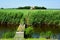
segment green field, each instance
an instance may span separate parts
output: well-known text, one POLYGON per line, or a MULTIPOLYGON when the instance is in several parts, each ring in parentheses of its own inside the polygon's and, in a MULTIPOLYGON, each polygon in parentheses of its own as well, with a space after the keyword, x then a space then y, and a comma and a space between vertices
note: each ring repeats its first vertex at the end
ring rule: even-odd
POLYGON ((54 33, 52 34, 55 34, 60 33, 60 10, 27 10, 23 9, 25 10, 13 9, 0 9, 0 24, 8 23, 7 24, 7 25, 10 24, 18 24, 23 23, 24 25, 24 21, 28 26, 30 24, 31 25, 35 28, 34 32, 43 32, 50 31, 54 33), (25 17, 25 21, 24 19, 25 17), (44 26, 44 24, 45 24, 45 25, 44 26), (40 26, 41 25, 43 26, 40 26), (39 29, 38 30, 38 28, 39 28, 39 29))
POLYGON ((0 23, 5 23, 10 24, 8 23, 13 24, 17 24, 26 22, 28 24, 33 24, 33 22, 38 23, 38 24, 41 23, 42 19, 43 21, 43 22, 47 24, 51 24, 51 23, 55 25, 55 24, 60 25, 60 10, 28 10, 22 9, 24 10, 14 9, 0 9, 0 23), (25 21, 24 19, 25 17, 25 21))

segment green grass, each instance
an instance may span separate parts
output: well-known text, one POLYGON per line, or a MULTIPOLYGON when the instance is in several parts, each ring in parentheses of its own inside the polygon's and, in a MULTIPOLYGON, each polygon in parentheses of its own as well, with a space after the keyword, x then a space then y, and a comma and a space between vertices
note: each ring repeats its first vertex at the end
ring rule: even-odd
POLYGON ((15 40, 13 39, 0 39, 1 40, 15 40))
POLYGON ((8 39, 0 39, 1 40, 47 40, 44 38, 30 38, 26 39, 22 38, 24 39, 18 38, 13 39, 15 38, 10 39, 12 38, 8 39))
POLYGON ((18 38, 14 38, 16 39, 12 38, 13 39, 9 38, 11 39, 0 39, 1 40, 26 40, 23 38, 24 39, 18 38))
POLYGON ((57 39, 51 39, 39 38, 30 38, 26 39, 22 38, 24 39, 17 38, 13 39, 15 38, 11 39, 0 39, 1 40, 59 40, 57 39))
POLYGON ((27 38, 29 39, 25 39, 28 40, 48 40, 44 38, 27 38))
POLYGON ((57 39, 52 39, 40 38, 29 38, 25 40, 59 40, 57 39))

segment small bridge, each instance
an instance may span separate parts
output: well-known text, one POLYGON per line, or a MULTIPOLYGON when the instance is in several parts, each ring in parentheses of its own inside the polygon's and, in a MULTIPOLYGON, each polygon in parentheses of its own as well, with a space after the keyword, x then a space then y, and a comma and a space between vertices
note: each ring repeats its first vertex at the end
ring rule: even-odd
POLYGON ((23 40, 24 38, 24 32, 16 32, 14 39, 17 40, 23 40))

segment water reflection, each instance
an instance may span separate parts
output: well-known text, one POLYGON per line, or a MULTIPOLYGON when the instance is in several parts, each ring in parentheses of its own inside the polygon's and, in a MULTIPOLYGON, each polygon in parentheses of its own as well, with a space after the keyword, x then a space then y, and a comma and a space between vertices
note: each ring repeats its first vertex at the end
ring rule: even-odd
MULTIPOLYGON (((8 36, 14 37, 15 33, 13 32, 16 32, 18 27, 18 24, 0 24, 0 38, 4 38, 4 36, 8 36)), ((8 37, 8 38, 9 38, 10 37, 8 37)))
MULTIPOLYGON (((45 35, 46 36, 42 36, 38 33, 33 33, 32 36, 32 38, 41 38, 39 37, 45 38, 49 37, 49 36, 45 35)), ((60 39, 60 32, 59 34, 55 34, 51 35, 50 38, 51 39, 60 39)))

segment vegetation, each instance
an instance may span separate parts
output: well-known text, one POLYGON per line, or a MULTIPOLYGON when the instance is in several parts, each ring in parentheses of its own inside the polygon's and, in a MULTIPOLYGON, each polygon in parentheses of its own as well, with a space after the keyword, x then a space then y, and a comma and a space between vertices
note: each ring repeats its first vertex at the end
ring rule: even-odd
POLYGON ((35 6, 35 9, 48 9, 44 7, 41 7, 35 6))
MULTIPOLYGON (((22 7, 18 7, 17 9, 30 9, 32 7, 30 6, 26 6, 22 7)), ((34 6, 33 10, 34 9, 45 9, 47 8, 43 7, 34 6)))
POLYGON ((2 38, 13 38, 15 36, 16 32, 5 32, 7 33, 3 34, 2 38))
POLYGON ((18 7, 18 9, 30 9, 30 6, 26 6, 24 7, 18 7))
POLYGON ((4 9, 5 8, 0 8, 0 9, 4 9))
MULTIPOLYGON (((29 12, 28 15, 29 16, 25 18, 27 18, 26 22, 27 24, 27 28, 30 26, 28 25, 33 26, 34 31, 33 29, 33 31, 38 32, 42 33, 40 32, 46 32, 51 31, 54 35, 60 33, 59 28, 60 30, 60 10, 42 10, 34 12, 29 12), (27 23, 27 21, 28 21, 28 22, 27 23)), ((48 33, 46 33, 50 35, 48 35, 49 37, 52 36, 48 33)))
POLYGON ((8 10, 3 9, 3 11, 1 8, 0 13, 0 35, 1 33, 0 37, 3 38, 13 38, 14 37, 17 30, 18 26, 20 23, 20 21, 23 15, 23 13, 19 12, 15 11, 17 12, 9 10, 7 9, 8 10))
POLYGON ((21 17, 22 19, 23 13, 19 12, 18 13, 16 12, 10 12, 0 11, 0 23, 3 24, 5 23, 10 24, 19 24, 20 22, 21 17))
POLYGON ((29 17, 28 15, 29 19, 29 24, 32 24, 34 28, 35 27, 37 27, 35 28, 40 27, 41 31, 39 32, 44 31, 50 30, 53 31, 55 33, 56 31, 56 33, 60 32, 59 29, 60 29, 59 25, 60 27, 59 23, 60 25, 60 11, 36 11, 38 12, 29 13, 29 17))
POLYGON ((25 34, 27 35, 26 38, 28 37, 31 38, 31 34, 33 33, 33 27, 27 27, 29 28, 25 28, 25 34))
POLYGON ((53 34, 51 31, 47 31, 45 32, 41 32, 40 35, 41 37, 45 37, 46 39, 50 39, 53 34))
POLYGON ((29 38, 25 40, 49 40, 45 38, 37 38, 39 39, 35 38, 29 38))
MULTIPOLYGON (((56 34, 60 33, 59 29, 60 31, 60 10, 23 10, 25 9, 21 10, 15 9, 14 10, 10 9, 5 10, 7 9, 2 10, 4 9, 0 9, 0 24, 5 24, 3 23, 8 24, 17 24, 21 23, 25 24, 23 23, 27 24, 25 26, 27 25, 27 28, 25 29, 26 33, 25 31, 26 34, 31 34, 29 33, 32 29, 29 27, 33 27, 33 31, 35 32, 39 32, 40 33, 44 32, 49 36, 52 34, 50 33, 56 34), (47 32, 50 31, 52 32, 47 32), (22 22, 21 20, 22 18, 22 22), (31 30, 30 31, 30 29, 31 29, 31 30)), ((5 34, 8 35, 8 34, 9 33, 5 34)), ((44 35, 45 35, 45 34, 44 33, 44 35)))

